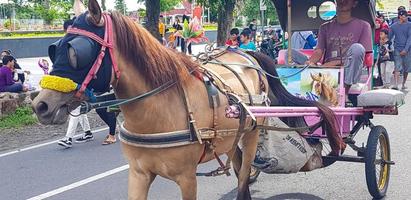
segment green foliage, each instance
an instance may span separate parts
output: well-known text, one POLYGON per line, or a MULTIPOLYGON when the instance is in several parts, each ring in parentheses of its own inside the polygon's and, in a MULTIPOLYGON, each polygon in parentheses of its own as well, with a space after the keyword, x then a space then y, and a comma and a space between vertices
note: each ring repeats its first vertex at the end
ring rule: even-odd
POLYGON ((14 8, 16 15, 15 17, 18 19, 23 19, 42 18, 47 24, 51 24, 54 20, 59 19, 68 19, 69 17, 68 11, 72 8, 72 4, 73 4, 72 0, 17 0, 13 0, 13 3, 5 4, 2 5, 5 13, 8 18, 11 18, 13 9, 14 8))
MULTIPOLYGON (((253 0, 244 0, 244 6, 239 14, 243 16, 246 16, 248 19, 247 23, 249 23, 253 18, 257 19, 261 19, 261 14, 260 10, 259 1, 253 0)), ((277 13, 271 1, 266 1, 267 10, 265 12, 265 17, 266 19, 270 19, 270 25, 279 24, 277 13)))
POLYGON ((18 20, 7 20, 3 25, 5 28, 10 30, 16 28, 14 29, 18 29, 20 28, 20 24, 18 20))
POLYGON ((160 0, 160 11, 163 12, 171 10, 178 4, 182 2, 182 0, 160 0))
POLYGON ((15 112, 5 117, 1 118, 0 119, 0 130, 2 129, 13 128, 17 128, 28 125, 34 124, 38 122, 36 117, 34 115, 33 117, 33 112, 31 108, 28 106, 24 107, 21 107, 17 108, 15 112))
POLYGON ((243 22, 242 18, 237 18, 239 19, 236 19, 235 23, 235 27, 243 27, 244 26, 244 22, 243 22))
POLYGON ((0 39, 4 39, 19 38, 27 38, 46 37, 62 37, 64 36, 64 32, 62 31, 44 32, 40 31, 38 32, 23 33, 9 32, 4 32, 0 33, 0 39))
POLYGON ((125 4, 124 0, 115 0, 115 9, 120 12, 123 13, 125 13, 127 9, 125 4))
POLYGON ((137 10, 139 11, 137 11, 140 17, 146 17, 146 10, 141 8, 139 9, 137 10))

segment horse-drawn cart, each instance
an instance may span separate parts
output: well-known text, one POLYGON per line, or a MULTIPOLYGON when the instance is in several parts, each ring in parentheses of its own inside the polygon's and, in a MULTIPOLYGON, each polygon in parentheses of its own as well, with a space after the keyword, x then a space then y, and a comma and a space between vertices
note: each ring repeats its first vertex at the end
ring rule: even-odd
MULTIPOLYGON (((96 0, 89 0, 88 12, 77 12, 78 16, 63 38, 49 47, 49 55, 54 65, 50 75, 43 77, 41 84, 42 90, 32 103, 40 122, 47 124, 62 123, 67 120, 70 111, 82 103, 82 114, 96 108, 119 106, 124 116, 119 135, 124 153, 129 163, 129 199, 147 199, 149 187, 157 175, 173 180, 179 185, 183 199, 197 199, 196 169, 199 164, 215 159, 219 161, 220 167, 208 175, 229 174, 231 163, 238 180, 237 199, 252 199, 249 187, 250 174, 257 175, 258 170, 251 170, 251 163, 259 164, 259 154, 255 155, 259 138, 258 129, 282 132, 293 131, 298 133, 285 138, 302 153, 310 151, 308 166, 300 162, 296 170, 311 170, 329 165, 337 161, 365 162, 368 189, 373 196, 379 198, 384 196, 388 186, 391 162, 388 132, 381 126, 375 126, 370 122, 374 114, 396 115, 404 97, 401 92, 389 90, 372 90, 372 53, 365 56, 364 66, 358 66, 363 72, 363 81, 351 87, 349 92, 350 106, 346 107, 344 81, 345 72, 343 67, 313 68, 313 66, 293 67, 284 64, 286 59, 280 55, 278 73, 275 67, 276 63, 269 57, 259 53, 229 48, 221 48, 200 54, 195 61, 186 55, 164 47, 142 27, 117 12, 103 13, 96 0), (371 129, 366 147, 358 146, 353 139, 362 126, 371 129), (112 86, 117 99, 108 101, 94 97, 92 91, 105 92, 112 86), (358 154, 353 156, 344 155, 346 145, 352 147, 358 154), (282 127, 263 123, 268 118, 287 125, 282 127), (323 153, 321 142, 328 140, 332 151, 323 153), (228 157, 225 165, 218 157, 225 153, 228 157)), ((330 19, 331 8, 335 8, 332 1, 312 0, 274 0, 283 29, 290 31, 311 30, 318 28, 320 24, 330 19)), ((369 22, 373 28, 374 18, 374 0, 360 0, 353 11, 354 15, 369 22)), ((75 0, 75 8, 82 9, 81 0, 75 0)), ((287 152, 281 151, 287 160, 294 159, 287 152)), ((337 0, 337 3, 351 2, 355 0, 337 0)), ((270 142, 282 142, 281 137, 270 142)), ((282 172, 291 172, 284 168, 282 172)))
MULTIPOLYGON (((277 59, 278 64, 277 69, 278 74, 276 78, 282 82, 290 93, 305 99, 320 101, 328 105, 335 115, 337 121, 339 134, 346 144, 355 151, 357 155, 346 155, 342 153, 338 155, 331 155, 326 152, 322 151, 322 167, 325 167, 337 161, 364 163, 365 167, 366 180, 369 192, 374 198, 383 198, 387 191, 390 175, 390 168, 394 163, 391 159, 389 137, 387 130, 382 126, 373 124, 371 120, 374 115, 398 115, 398 106, 403 104, 404 95, 400 91, 388 90, 373 90, 372 80, 373 76, 373 52, 367 52, 364 59, 364 65, 362 69, 361 82, 351 87, 347 99, 344 84, 344 67, 300 66, 286 64, 292 62, 291 51, 298 51, 310 57, 314 50, 291 50, 293 44, 289 44, 289 50, 281 50, 277 59), (365 127, 370 129, 366 146, 360 146, 356 144, 355 137, 359 130, 365 127), (351 102, 346 102, 348 98, 351 102)), ((321 24, 333 19, 336 12, 336 6, 333 1, 315 0, 296 1, 292 0, 272 0, 278 13, 282 28, 287 31, 290 37, 294 31, 309 31, 318 30, 321 24), (329 13, 335 14, 329 17, 329 13)), ((321 141, 327 137, 324 132, 315 124, 322 118, 317 107, 295 107, 291 106, 249 107, 243 110, 237 105, 231 105, 227 110, 227 116, 235 118, 245 114, 253 118, 266 117, 279 117, 283 118, 304 117, 307 124, 307 130, 300 132, 301 136, 307 140, 321 141)), ((352 11, 352 16, 366 21, 374 28, 375 10, 375 2, 371 0, 360 0, 352 11)), ((275 71, 267 73, 276 74, 275 71)))

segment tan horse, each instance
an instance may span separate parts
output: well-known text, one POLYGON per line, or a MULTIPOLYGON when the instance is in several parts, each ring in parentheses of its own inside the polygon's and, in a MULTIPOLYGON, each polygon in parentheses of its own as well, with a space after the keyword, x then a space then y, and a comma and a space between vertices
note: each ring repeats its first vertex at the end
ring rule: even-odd
MULTIPOLYGON (((190 71, 194 70, 200 74, 206 69, 213 72, 223 79, 228 88, 238 94, 247 94, 244 87, 231 70, 216 64, 209 64, 201 66, 189 57, 174 50, 165 48, 141 26, 137 25, 130 19, 116 12, 110 14, 113 21, 113 28, 115 39, 114 57, 122 76, 117 81, 112 77, 111 82, 118 98, 129 98, 152 90, 170 81, 177 80, 178 84, 160 93, 139 101, 120 106, 125 119, 124 126, 130 134, 145 134, 166 133, 176 131, 185 130, 189 127, 186 98, 190 103, 190 107, 198 128, 207 128, 219 130, 235 129, 239 128, 239 121, 235 119, 229 119, 225 117, 225 111, 228 101, 225 94, 219 92, 220 105, 216 109, 210 108, 206 87, 198 77, 190 75, 190 71)), ((122 142, 122 149, 130 165, 128 191, 129 199, 147 199, 149 187, 157 175, 175 181, 181 189, 182 199, 189 200, 197 198, 196 170, 199 162, 204 163, 215 158, 212 151, 207 151, 203 157, 205 145, 197 142, 177 147, 161 148, 151 148, 139 147, 127 142, 122 142)), ((258 135, 255 130, 241 136, 242 153, 238 149, 232 149, 234 136, 220 137, 209 140, 217 155, 226 154, 231 155, 235 153, 233 160, 234 169, 238 177, 238 190, 237 199, 251 199, 248 185, 251 163, 255 155, 258 135)), ((45 124, 62 123, 67 119, 67 113, 62 111, 72 105, 78 105, 79 100, 74 97, 75 91, 66 93, 44 88, 33 102, 33 107, 40 121, 45 124)), ((68 33, 56 48, 56 54, 54 59, 52 75, 74 79, 84 80, 86 76, 83 72, 84 68, 90 69, 91 66, 80 66, 78 58, 82 55, 68 53, 67 43, 79 37, 68 33)), ((303 106, 319 106, 325 117, 324 124, 330 137, 330 141, 335 151, 339 151, 343 143, 337 135, 335 124, 331 111, 325 107, 315 102, 309 102, 298 99, 287 93, 278 80, 269 80, 271 88, 281 104, 285 105, 291 102, 303 106)), ((90 0, 88 7, 89 12, 81 14, 77 19, 73 26, 93 32, 101 37, 104 29, 101 10, 96 0, 90 0)), ((239 66, 230 66, 244 82, 251 94, 260 94, 268 90, 267 80, 264 75, 260 75, 253 69, 249 69, 239 66)), ((221 62, 250 64, 253 59, 248 58, 238 53, 228 51, 217 58, 221 62)), ((254 55, 261 65, 275 73, 272 60, 261 55, 254 55)), ((103 74, 97 74, 97 78, 90 83, 92 88, 100 88, 103 74)), ((101 71, 106 68, 104 59, 101 71)), ((95 60, 96 56, 89 59, 95 60)))
POLYGON ((326 74, 320 73, 319 72, 316 76, 311 73, 313 91, 318 95, 319 95, 321 101, 326 104, 330 104, 333 106, 337 106, 338 104, 337 94, 336 90, 332 87, 331 80, 331 76, 326 74))

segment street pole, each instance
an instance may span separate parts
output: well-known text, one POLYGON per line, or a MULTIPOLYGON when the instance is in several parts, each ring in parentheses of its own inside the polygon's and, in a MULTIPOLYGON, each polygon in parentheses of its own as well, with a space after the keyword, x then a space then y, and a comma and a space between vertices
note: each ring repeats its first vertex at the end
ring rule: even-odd
POLYGON ((261 18, 261 36, 264 36, 264 27, 265 23, 264 18, 264 13, 267 8, 265 2, 265 0, 260 0, 260 4, 261 18))
POLYGON ((208 6, 207 10, 208 10, 207 14, 208 12, 208 17, 207 20, 208 18, 208 23, 210 23, 210 8, 208 6))

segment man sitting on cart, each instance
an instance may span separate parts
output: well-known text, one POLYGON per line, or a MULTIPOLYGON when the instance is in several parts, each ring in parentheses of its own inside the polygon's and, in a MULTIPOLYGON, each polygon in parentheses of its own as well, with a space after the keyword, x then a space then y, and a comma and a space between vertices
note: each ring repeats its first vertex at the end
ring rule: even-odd
POLYGON ((356 7, 358 3, 358 0, 336 0, 336 6, 337 14, 336 18, 321 25, 318 37, 318 43, 311 57, 309 58, 302 56, 300 52, 293 50, 292 55, 293 62, 300 64, 317 65, 323 57, 323 66, 344 66, 344 85, 346 94, 347 94, 351 86, 359 82, 366 52, 372 52, 372 36, 370 24, 365 21, 352 16, 352 9, 356 7))

